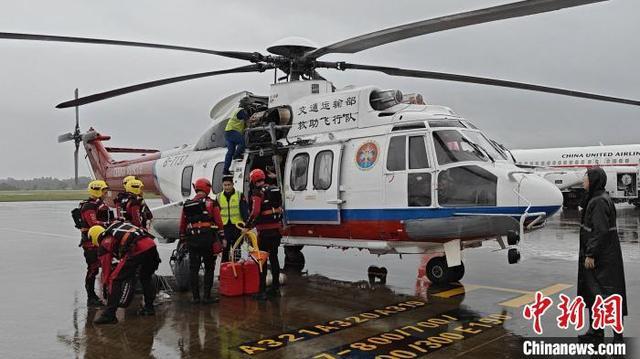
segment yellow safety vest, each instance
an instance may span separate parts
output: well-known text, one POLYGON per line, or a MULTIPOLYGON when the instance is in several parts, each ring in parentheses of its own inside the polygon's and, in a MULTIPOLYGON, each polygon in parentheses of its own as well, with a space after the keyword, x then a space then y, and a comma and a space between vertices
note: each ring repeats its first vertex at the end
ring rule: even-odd
POLYGON ((225 130, 226 131, 236 131, 242 134, 245 128, 245 122, 237 118, 237 113, 244 109, 238 108, 232 113, 226 125, 225 130))
POLYGON ((241 194, 236 190, 230 198, 229 202, 223 191, 217 195, 219 206, 220 204, 222 221, 224 225, 228 224, 229 220, 231 220, 231 224, 235 224, 234 225, 243 221, 240 210, 240 202, 241 194))

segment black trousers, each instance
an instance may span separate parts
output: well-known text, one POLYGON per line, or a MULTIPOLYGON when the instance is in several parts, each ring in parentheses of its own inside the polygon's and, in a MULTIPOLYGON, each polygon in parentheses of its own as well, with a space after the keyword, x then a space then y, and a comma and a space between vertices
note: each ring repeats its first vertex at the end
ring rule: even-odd
POLYGON ((99 272, 100 264, 98 257, 98 252, 97 248, 83 248, 84 253, 84 257, 87 265, 87 269, 85 277, 85 287, 87 294, 88 298, 96 298, 98 297, 95 292, 95 281, 97 276, 99 272))
MULTIPOLYGON (((241 234, 241 230, 234 225, 230 224, 226 224, 224 227, 224 231, 225 237, 227 244, 222 254, 221 262, 228 262, 230 258, 229 255, 229 251, 230 249, 241 234)), ((239 255, 235 257, 235 261, 239 260, 239 255)))
POLYGON ((204 298, 210 298, 212 288, 214 279, 215 263, 216 258, 213 253, 212 245, 213 241, 207 241, 201 240, 196 243, 188 243, 189 252, 190 280, 190 285, 192 293, 194 299, 200 299, 199 271, 202 263, 204 266, 204 281, 203 286, 204 294, 204 298))
MULTIPOLYGON (((279 279, 280 269, 278 257, 278 249, 280 245, 282 237, 278 229, 268 229, 266 230, 262 230, 258 232, 259 247, 261 251, 265 251, 269 253, 269 259, 270 269, 272 276, 272 289, 279 289, 280 285, 279 279)), ((266 276, 267 272, 265 266, 262 271, 260 277, 260 290, 264 292, 266 289, 266 276)))
MULTIPOLYGON (((159 254, 155 246, 135 256, 125 258, 121 260, 125 261, 118 272, 112 275, 115 275, 108 300, 107 307, 104 312, 104 316, 114 316, 123 296, 131 295, 123 292, 124 284, 128 282, 131 283, 137 273, 143 288, 144 302, 145 307, 152 308, 156 295, 156 290, 155 285, 152 281, 152 276, 158 268, 160 261, 159 254)), ((133 285, 129 285, 126 290, 133 290, 133 285)))

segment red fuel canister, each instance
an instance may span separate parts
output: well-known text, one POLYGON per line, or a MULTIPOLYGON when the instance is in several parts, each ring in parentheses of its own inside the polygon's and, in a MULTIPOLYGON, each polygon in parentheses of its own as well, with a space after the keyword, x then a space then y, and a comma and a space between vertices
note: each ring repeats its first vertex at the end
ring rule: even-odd
POLYGON ((259 272, 259 268, 256 262, 250 259, 246 260, 242 263, 242 269, 244 278, 243 287, 244 294, 254 294, 259 292, 260 286, 259 272))
POLYGON ((228 296, 239 296, 243 295, 243 276, 243 266, 239 263, 229 262, 221 263, 220 274, 219 291, 221 295, 228 296))

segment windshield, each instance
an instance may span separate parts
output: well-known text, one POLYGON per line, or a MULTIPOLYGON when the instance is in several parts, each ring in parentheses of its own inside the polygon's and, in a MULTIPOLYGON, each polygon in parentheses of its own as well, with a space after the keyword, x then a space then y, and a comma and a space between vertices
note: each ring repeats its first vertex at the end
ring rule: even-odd
POLYGON ((489 160, 485 154, 474 146, 471 141, 466 138, 459 132, 455 130, 441 130, 439 131, 433 131, 433 137, 437 160, 440 165, 464 161, 480 161, 485 162, 489 160))
POLYGON ((498 148, 484 136, 481 132, 466 130, 462 130, 465 136, 488 153, 492 158, 501 160, 502 159, 507 160, 508 158, 504 152, 498 148))

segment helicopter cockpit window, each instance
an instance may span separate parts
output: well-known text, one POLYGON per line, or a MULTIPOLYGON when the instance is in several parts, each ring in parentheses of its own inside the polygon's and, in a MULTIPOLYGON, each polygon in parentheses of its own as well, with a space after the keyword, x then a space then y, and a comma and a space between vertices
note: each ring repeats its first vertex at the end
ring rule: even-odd
POLYGON ((224 162, 220 162, 215 165, 213 172, 212 179, 212 191, 217 194, 218 193, 222 192, 223 188, 222 182, 224 166, 224 162))
POLYGON ((410 136, 409 139, 409 169, 420 169, 429 167, 429 163, 426 150, 425 140, 424 136, 410 136))
POLYGON ((463 166, 461 167, 455 167, 442 171, 438 176, 438 203, 442 206, 446 207, 457 206, 496 206, 497 177, 491 173, 477 166, 463 166))
POLYGON ((387 155, 387 170, 392 171, 401 171, 406 169, 406 136, 397 136, 391 138, 387 155))
POLYGON ((293 191, 304 191, 307 187, 309 156, 307 153, 300 153, 293 158, 291 167, 290 186, 293 191))
POLYGON ((488 159, 484 153, 477 147, 477 145, 466 138, 459 132, 455 130, 442 130, 433 132, 434 145, 438 162, 441 165, 457 162, 466 161, 488 161, 488 159))
POLYGON ((331 187, 332 177, 333 156, 333 152, 329 150, 325 150, 318 153, 315 158, 313 184, 314 190, 326 190, 331 187))
POLYGON ((182 173, 181 184, 181 192, 183 196, 188 197, 191 193, 191 189, 193 170, 193 166, 188 166, 183 169, 182 173))
POLYGON ((489 154, 492 158, 502 160, 506 160, 507 156, 493 143, 486 138, 481 132, 468 130, 462 130, 463 134, 473 142, 479 146, 489 154))
POLYGON ((224 130, 226 125, 226 121, 221 121, 221 122, 213 124, 210 128, 206 130, 195 145, 193 150, 197 151, 208 150, 214 148, 225 147, 224 130))

